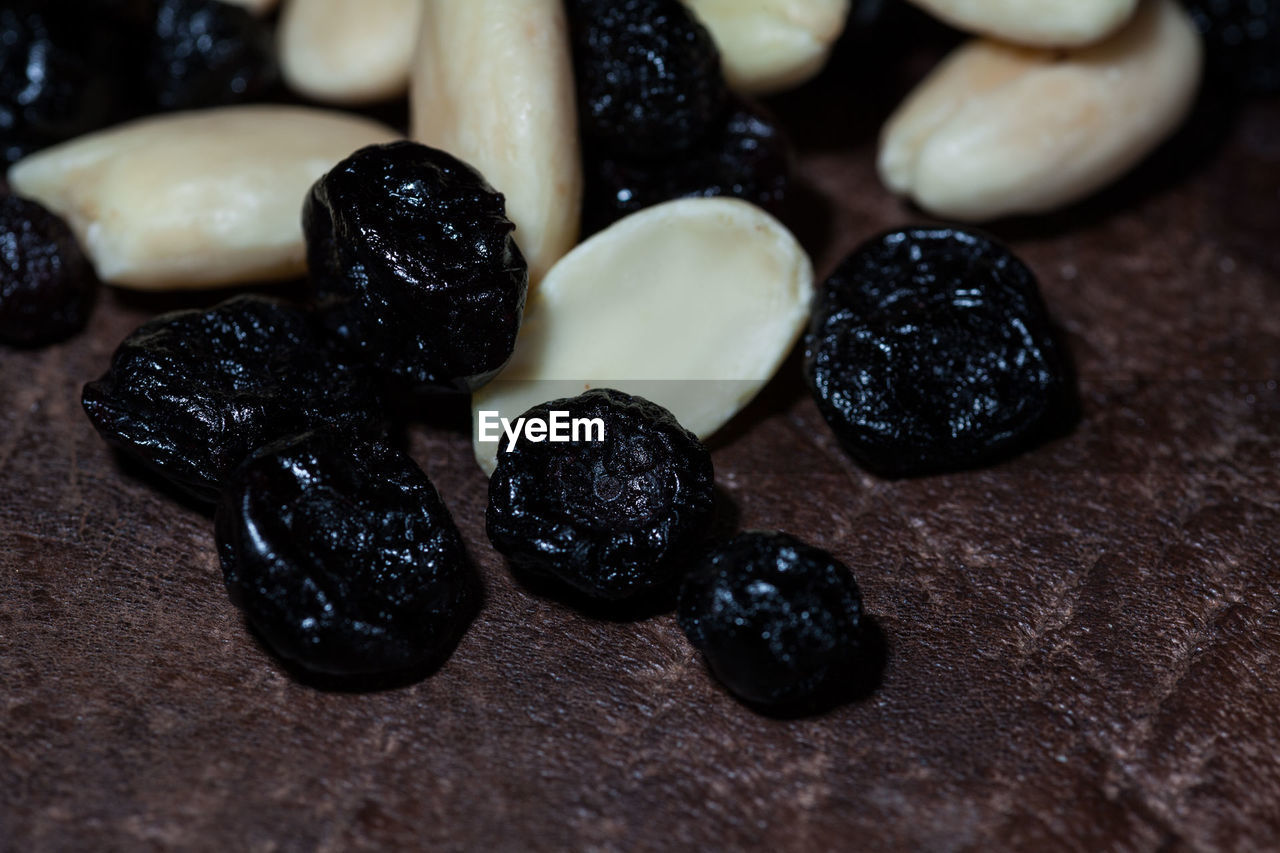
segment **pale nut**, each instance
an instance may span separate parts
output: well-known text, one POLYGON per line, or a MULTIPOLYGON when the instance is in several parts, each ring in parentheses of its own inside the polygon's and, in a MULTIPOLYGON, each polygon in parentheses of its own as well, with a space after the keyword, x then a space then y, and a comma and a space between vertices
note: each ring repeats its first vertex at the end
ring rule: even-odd
POLYGON ((1045 47, 1079 47, 1095 43, 1114 33, 1131 18, 1140 0, 911 0, 914 4, 940 19, 962 30, 1022 45, 1045 47))
POLYGON ((747 94, 769 94, 795 87, 816 75, 827 62, 834 44, 843 31, 850 12, 850 0, 682 0, 710 31, 720 51, 727 83, 733 90, 747 94))
POLYGON ((881 136, 878 166, 881 177, 892 191, 912 198, 924 209, 941 217, 970 222, 1051 211, 1091 195, 1136 166, 1187 118, 1197 91, 1203 64, 1202 44, 1187 14, 1172 0, 1145 0, 1137 15, 1120 33, 1100 45, 1065 53, 1014 47, 986 40, 975 40, 957 49, 910 95, 889 120, 881 136))
MULTIPOLYGON (((533 405, 607 386, 645 397, 669 409, 685 427, 707 438, 743 408, 775 373, 806 324, 813 291, 813 264, 792 234, 771 215, 739 199, 677 199, 625 217, 578 246, 551 270, 530 299, 512 360, 496 380, 473 394, 473 414, 494 411, 513 422, 533 405)), ((487 474, 493 471, 497 444, 479 441, 476 429, 475 457, 487 474)))
POLYGON ((396 139, 397 133, 377 123, 346 114, 303 107, 257 105, 222 108, 150 117, 76 139, 24 158, 11 168, 7 177, 15 192, 39 201, 68 221, 104 282, 140 289, 184 289, 286 278, 305 273, 305 253, 300 212, 308 189, 324 173, 359 147, 396 139))
POLYGON ((477 168, 506 199, 508 215, 517 227, 515 237, 528 263, 531 282, 535 283, 578 241, 583 187, 583 169, 578 137, 570 42, 563 0, 424 0, 421 39, 411 81, 412 138, 449 152, 477 168))
POLYGON ((422 0, 286 0, 279 24, 279 55, 283 78, 293 89, 315 100, 338 104, 358 104, 401 96, 407 89, 422 10, 422 0))
POLYGON ((276 7, 278 0, 225 0, 225 2, 242 7, 246 9, 255 15, 260 16, 264 16, 276 7))

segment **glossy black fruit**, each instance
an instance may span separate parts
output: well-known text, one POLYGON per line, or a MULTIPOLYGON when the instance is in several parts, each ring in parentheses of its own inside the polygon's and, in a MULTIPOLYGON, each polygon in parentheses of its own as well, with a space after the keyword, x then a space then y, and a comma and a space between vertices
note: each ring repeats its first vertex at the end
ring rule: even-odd
POLYGON ((587 159, 587 187, 585 220, 597 230, 628 214, 664 201, 685 197, 729 196, 744 199, 778 215, 783 207, 792 171, 793 153, 788 139, 774 119, 758 106, 739 101, 721 125, 690 150, 666 160, 626 159, 591 150, 587 159))
POLYGON ((109 444, 139 460, 198 498, 213 501, 231 472, 256 449, 281 438, 321 426, 345 435, 381 434, 381 401, 367 375, 342 363, 324 348, 308 313, 289 304, 259 296, 238 296, 208 310, 182 311, 161 316, 144 324, 120 345, 105 376, 85 386, 82 401, 90 420, 109 444))
POLYGON ((644 399, 608 389, 596 389, 571 399, 555 400, 530 409, 523 418, 548 420, 553 412, 564 412, 567 423, 575 419, 599 420, 603 427, 604 441, 588 441, 585 428, 574 442, 534 442, 523 436, 510 451, 505 443, 499 449, 497 467, 490 482, 487 528, 492 543, 518 568, 540 576, 551 576, 593 598, 612 601, 633 597, 670 583, 682 570, 712 521, 714 477, 709 453, 693 434, 683 428, 667 410, 644 399))
POLYGON ((848 257, 819 291, 805 345, 805 373, 819 409, 849 454, 868 470, 886 476, 922 475, 984 464, 1020 447, 1063 419, 1070 398, 1065 360, 1058 348, 1032 272, 1006 248, 983 235, 956 227, 897 230, 870 240, 848 257))
POLYGON ((118 117, 130 81, 122 33, 114 17, 92 2, 77 3, 70 0, 13 0, 0 5, 0 156, 7 165, 37 150, 104 126, 118 117))
POLYGON ((720 57, 712 37, 679 0, 569 0, 568 7, 573 37, 580 121, 583 134, 610 152, 636 157, 662 157, 692 147, 714 127, 727 103, 727 91, 720 68, 720 57))
POLYGON ((447 153, 408 141, 365 147, 337 165, 314 185, 304 205, 303 221, 310 272, 319 306, 332 333, 358 355, 409 384, 466 389, 486 382, 511 358, 529 284, 527 266, 514 240, 503 197, 491 188, 477 171, 447 153))
POLYGON ((817 700, 829 692, 838 692, 843 680, 852 679, 863 648, 860 626, 862 612, 861 595, 851 571, 831 555, 780 532, 746 532, 710 549, 685 578, 680 591, 678 621, 693 645, 702 652, 711 671, 730 691, 745 702, 765 706, 794 705, 817 700))
POLYGON ((76 239, 65 222, 36 202, 10 195, 0 196, 0 342, 24 346, 36 346, 55 342, 71 336, 84 327, 91 311, 97 280, 76 239))
POLYGON ((462 542, 450 514, 426 475, 403 453, 380 443, 352 443, 348 438, 312 433, 267 446, 236 472, 221 499, 216 516, 216 537, 229 593, 243 609, 250 624, 276 653, 316 673, 359 675, 391 672, 441 662, 469 620, 477 592, 462 542))
POLYGON ((243 103, 259 99, 278 82, 278 74, 271 27, 241 7, 216 0, 158 0, 145 75, 155 106, 162 110, 175 110, 243 103))
POLYGON ((1211 68, 1243 91, 1259 94, 1275 94, 1280 92, 1280 0, 1187 0, 1186 4, 1194 21, 1204 36, 1211 68))

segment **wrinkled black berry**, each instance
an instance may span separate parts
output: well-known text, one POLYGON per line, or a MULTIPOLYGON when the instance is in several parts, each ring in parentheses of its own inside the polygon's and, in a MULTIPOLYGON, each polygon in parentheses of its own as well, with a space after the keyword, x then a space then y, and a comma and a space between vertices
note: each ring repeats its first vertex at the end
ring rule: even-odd
POLYGON ((303 220, 309 266, 318 304, 332 333, 361 357, 410 384, 465 389, 487 382, 511 358, 528 287, 528 266, 515 243, 503 196, 492 189, 478 172, 447 153, 408 141, 365 147, 337 165, 314 185, 304 205, 303 220))
POLYGON ((278 78, 271 27, 241 7, 215 0, 160 0, 156 13, 145 74, 156 108, 163 110, 187 109, 242 103, 258 99, 271 90, 278 78))
POLYGON ((487 530, 492 543, 517 569, 557 579, 594 599, 618 601, 667 585, 687 567, 687 560, 708 528, 713 510, 714 475, 709 453, 694 435, 683 428, 667 410, 644 399, 613 390, 597 389, 571 399, 557 400, 531 408, 523 418, 548 419, 552 411, 567 412, 569 418, 599 419, 603 424, 605 441, 534 442, 523 436, 510 451, 505 442, 499 449, 497 467, 490 481, 487 530))
POLYGON ((97 280, 76 239, 65 222, 36 202, 10 195, 0 196, 0 342, 24 346, 37 346, 65 339, 83 328, 90 314, 97 280))
POLYGON ((568 6, 573 37, 580 120, 583 134, 611 152, 638 157, 659 157, 685 150, 700 140, 719 119, 728 99, 720 65, 720 56, 712 37, 679 0, 570 0, 568 6))
POLYGON ((781 213, 791 174, 793 154, 788 139, 773 118, 758 107, 741 101, 729 112, 723 125, 689 151, 665 160, 625 159, 590 149, 587 164, 586 220, 592 228, 601 228, 626 215, 661 202, 677 198, 727 196, 741 198, 776 214, 781 213))
POLYGON ((84 387, 82 403, 91 421, 107 442, 150 467, 196 497, 212 501, 231 472, 257 448, 283 437, 322 426, 345 434, 380 434, 380 399, 366 375, 342 363, 322 347, 309 314, 286 303, 259 296, 238 296, 208 310, 179 311, 152 319, 129 336, 116 351, 106 375, 84 387))
POLYGON ((861 595, 851 571, 831 555, 784 533, 747 531, 709 550, 685 578, 680 591, 678 620, 693 646, 702 652, 714 676, 744 702, 765 706, 794 705, 817 699, 829 691, 838 692, 842 679, 851 679, 863 648, 860 631, 861 595))
POLYGON ((1194 21, 1204 37, 1210 66, 1216 73, 1244 91, 1259 94, 1275 94, 1280 92, 1280 0, 1187 0, 1186 5, 1194 21))
POLYGON ((1059 352, 1032 272, 1006 248, 981 234, 950 227, 897 230, 868 241, 843 262, 818 293, 805 347, 805 372, 818 407, 849 454, 864 467, 883 476, 914 476, 981 465, 1017 448, 1062 417, 1068 397, 1065 361, 1059 352))
POLYGON ((71 0, 13 0, 0 5, 0 157, 8 164, 37 150, 106 125, 118 117, 130 79, 126 67, 129 57, 124 49, 121 32, 113 15, 91 2, 76 3, 71 0))
POLYGON ((261 450, 233 476, 219 504, 214 528, 228 590, 258 633, 277 654, 316 673, 356 675, 391 672, 440 662, 467 623, 476 592, 463 544, 451 516, 429 479, 405 454, 380 443, 353 443, 347 438, 314 433, 283 440, 261 450))

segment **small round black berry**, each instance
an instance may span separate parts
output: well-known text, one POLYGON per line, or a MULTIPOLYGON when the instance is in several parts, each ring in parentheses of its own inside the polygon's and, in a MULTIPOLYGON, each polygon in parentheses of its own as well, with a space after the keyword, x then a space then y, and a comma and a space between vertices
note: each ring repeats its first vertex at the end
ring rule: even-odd
POLYGON ((235 474, 224 493, 216 514, 216 537, 228 589, 258 633, 275 652, 311 671, 337 675, 365 675, 398 671, 440 662, 467 623, 476 590, 462 541, 449 512, 426 475, 403 453, 380 443, 364 443, 313 432, 264 447, 235 474))
POLYGON ((118 348, 104 377, 84 387, 81 403, 97 430, 110 445, 138 460, 199 499, 214 501, 231 472, 257 448, 286 436, 321 427, 347 435, 382 435, 381 398, 369 376, 327 351, 309 313, 281 301, 258 296, 238 296, 208 310, 179 311, 152 319, 131 334, 118 348))
POLYGON ((66 339, 83 328, 91 311, 97 280, 75 237, 66 223, 38 203, 15 196, 0 196, 0 342, 22 346, 38 346, 66 339))
POLYGON ((573 36, 580 119, 583 134, 610 152, 637 157, 662 157, 690 148, 704 136, 719 118, 727 102, 727 90, 720 67, 720 55, 709 32, 679 0, 570 0, 568 7, 573 36))
POLYGON ((868 241, 845 260, 816 295, 814 312, 805 344, 805 372, 817 406, 849 454, 868 470, 886 476, 923 475, 985 464, 1017 448, 1065 415, 1069 398, 1067 372, 1032 272, 1006 248, 981 234, 949 226, 897 230, 868 241))
POLYGON ((680 591, 678 621, 692 644, 701 652, 715 677, 744 702, 765 706, 797 705, 820 699, 829 692, 838 692, 843 680, 852 680, 863 646, 860 628, 862 608, 860 591, 850 570, 829 554, 782 532, 744 532, 709 550, 685 578, 680 591))
POLYGON ((365 147, 333 168, 314 185, 304 205, 303 220, 311 278, 321 312, 332 333, 348 348, 381 369, 413 385, 467 389, 484 383, 505 365, 513 351, 528 287, 528 267, 513 238, 514 226, 505 213, 505 201, 476 170, 447 153, 415 143, 401 142, 365 147))
POLYGON ((786 135, 770 114, 754 104, 738 102, 722 123, 692 149, 667 159, 627 159, 589 148, 587 160, 587 183, 584 218, 592 228, 600 229, 627 214, 675 198, 730 196, 749 201, 776 215, 783 209, 792 169, 793 153, 786 135))
POLYGON ((617 601, 666 586, 679 575, 710 524, 714 503, 714 476, 709 453, 694 435, 683 428, 667 410, 647 400, 610 389, 596 389, 571 399, 557 400, 534 407, 522 417, 549 421, 553 412, 565 412, 568 419, 597 420, 603 425, 603 441, 588 440, 585 427, 576 442, 536 442, 523 435, 511 450, 503 444, 490 483, 487 528, 492 543, 516 567, 539 576, 551 576, 594 599, 617 601))
POLYGON ((216 0, 159 0, 145 72, 146 80, 156 107, 162 110, 175 110, 243 103, 258 99, 271 90, 279 80, 271 28, 242 7, 216 0))

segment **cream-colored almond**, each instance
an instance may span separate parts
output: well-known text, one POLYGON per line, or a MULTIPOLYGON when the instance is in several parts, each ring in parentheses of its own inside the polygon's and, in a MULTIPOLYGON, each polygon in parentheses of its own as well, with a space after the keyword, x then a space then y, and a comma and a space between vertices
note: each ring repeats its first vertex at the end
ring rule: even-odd
POLYGON ((1129 20, 1138 4, 1138 0, 910 0, 916 5, 944 21, 966 31, 1018 44, 1042 47, 1078 47, 1096 43, 1114 33, 1129 20))
POLYGON ((508 215, 517 226, 516 239, 529 264, 531 281, 536 283, 578 240, 584 176, 578 139, 570 47, 563 0, 422 0, 424 8, 420 43, 411 82, 412 138, 449 152, 477 168, 506 199, 508 215))
MULTIPOLYGON (((812 263, 792 234, 773 217, 746 202, 729 199, 688 199, 665 203, 628 216, 581 244, 554 266, 530 298, 512 361, 496 380, 473 395, 473 412, 492 411, 513 421, 535 404, 579 394, 592 387, 611 387, 648 398, 670 409, 685 427, 707 438, 754 398, 788 354, 807 320, 813 289, 812 263)), ((487 474, 493 471, 497 444, 475 441, 476 458, 487 474)))
POLYGON ((730 86, 737 91, 750 94, 768 94, 794 87, 816 75, 826 63, 835 42, 843 32, 850 10, 850 0, 683 0, 710 31, 720 50, 726 78, 730 86))
POLYGON ((407 89, 422 10, 422 0, 286 0, 279 24, 279 52, 283 77, 293 89, 313 99, 338 104, 364 103, 402 95, 407 89))
POLYGON ((964 221, 984 221, 1008 215, 1046 212, 1087 197, 1129 171, 1184 121, 1195 98, 1203 63, 1202 43, 1187 15, 1173 0, 1145 0, 1128 26, 1104 43, 1070 53, 1022 49, 979 39, 961 47, 925 80, 888 121, 881 138, 878 170, 887 185, 936 215, 964 221))
POLYGON ((395 132, 370 120, 312 108, 262 105, 223 108, 151 117, 75 139, 25 158, 9 169, 8 180, 16 192, 39 201, 69 221, 103 281, 141 289, 176 289, 227 285, 288 277, 305 272, 301 209, 308 189, 325 172, 359 147, 395 139, 395 132))
POLYGON ((240 6, 259 16, 265 15, 276 7, 278 0, 225 0, 233 5, 240 6))

